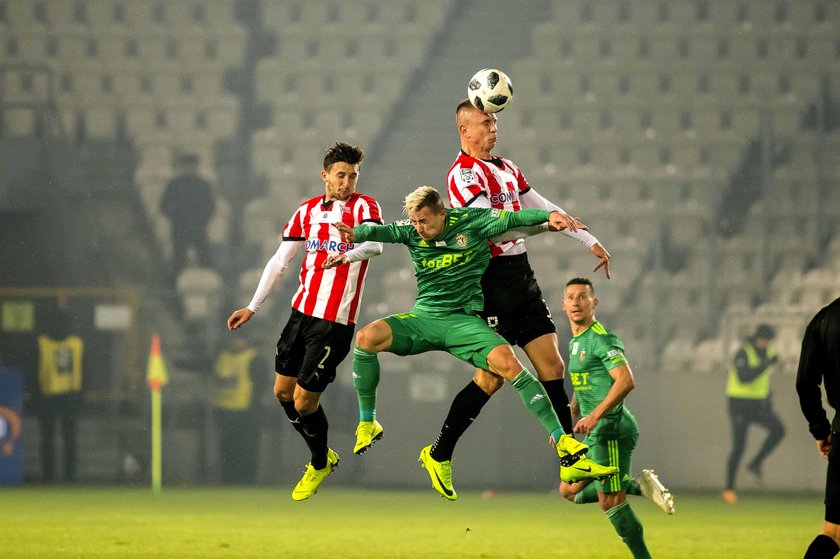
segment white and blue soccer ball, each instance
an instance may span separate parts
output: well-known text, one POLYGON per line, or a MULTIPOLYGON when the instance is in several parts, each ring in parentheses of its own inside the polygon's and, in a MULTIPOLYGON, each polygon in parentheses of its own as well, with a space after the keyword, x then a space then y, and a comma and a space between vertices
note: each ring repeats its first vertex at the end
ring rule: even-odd
POLYGON ((468 84, 468 99, 474 107, 486 113, 494 113, 503 110, 510 102, 513 96, 513 90, 511 81, 505 73, 497 69, 482 69, 471 78, 468 84))

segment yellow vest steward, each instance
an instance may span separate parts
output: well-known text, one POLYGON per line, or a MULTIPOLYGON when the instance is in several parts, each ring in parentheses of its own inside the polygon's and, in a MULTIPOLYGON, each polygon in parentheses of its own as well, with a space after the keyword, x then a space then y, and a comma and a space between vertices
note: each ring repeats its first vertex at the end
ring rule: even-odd
POLYGON ((54 340, 46 336, 38 336, 40 354, 39 365, 39 380, 42 393, 47 396, 57 395, 81 391, 82 373, 82 356, 84 343, 80 337, 72 336, 62 340, 54 340))
MULTIPOLYGON (((769 366, 762 371, 760 375, 750 382, 745 383, 741 382, 738 376, 736 368, 732 367, 729 372, 727 387, 727 396, 733 398, 756 399, 768 399, 770 391, 770 377, 772 366, 769 366)), ((752 344, 747 343, 743 347, 747 357, 747 365, 752 368, 758 367, 761 363, 761 359, 752 344)), ((773 349, 768 347, 767 352, 767 358, 772 359, 776 353, 773 349)))
POLYGON ((250 376, 251 363, 256 355, 256 349, 249 349, 241 352, 223 352, 216 360, 214 405, 219 409, 232 410, 244 410, 250 407, 253 388, 250 376))

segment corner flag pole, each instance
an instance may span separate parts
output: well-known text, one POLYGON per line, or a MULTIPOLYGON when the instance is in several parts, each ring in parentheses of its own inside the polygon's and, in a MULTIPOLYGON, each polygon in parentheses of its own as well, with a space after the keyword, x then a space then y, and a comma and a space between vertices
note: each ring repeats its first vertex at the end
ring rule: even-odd
POLYGON ((147 375, 146 379, 151 393, 151 426, 152 430, 151 449, 152 459, 151 474, 152 490, 154 495, 159 495, 161 490, 162 471, 161 432, 161 388, 168 383, 168 374, 160 350, 160 338, 158 334, 153 334, 151 343, 150 352, 147 368, 147 375))

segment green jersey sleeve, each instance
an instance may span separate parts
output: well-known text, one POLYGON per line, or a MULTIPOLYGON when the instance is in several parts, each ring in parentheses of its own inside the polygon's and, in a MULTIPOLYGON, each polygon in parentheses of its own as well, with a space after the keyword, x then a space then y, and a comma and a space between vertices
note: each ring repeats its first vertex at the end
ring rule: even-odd
POLYGON ((354 243, 361 243, 369 240, 388 243, 399 243, 406 244, 413 228, 408 220, 401 220, 385 225, 377 225, 368 223, 360 224, 353 229, 355 235, 355 239, 354 243))
POLYGON ((528 208, 513 212, 508 210, 494 209, 482 213, 482 232, 489 238, 493 237, 511 229, 516 227, 536 225, 547 222, 552 210, 547 210, 528 208))
POLYGON ((624 351, 623 342, 614 334, 610 332, 607 335, 600 337, 599 342, 595 347, 595 355, 601 362, 607 371, 611 370, 620 365, 628 363, 624 351))

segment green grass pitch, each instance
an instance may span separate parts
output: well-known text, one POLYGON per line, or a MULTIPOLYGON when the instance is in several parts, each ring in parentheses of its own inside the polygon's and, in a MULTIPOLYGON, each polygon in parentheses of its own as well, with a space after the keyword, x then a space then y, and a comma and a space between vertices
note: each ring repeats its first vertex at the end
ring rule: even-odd
MULTIPOLYGON (((300 503, 291 502, 288 488, 166 488, 155 498, 148 489, 87 487, 19 488, 0 490, 0 544, 3 558, 177 558, 286 557, 322 559, 327 558, 574 558, 599 559, 626 558, 630 555, 596 505, 574 505, 548 493, 501 493, 490 500, 467 490, 453 503, 443 501, 434 492, 338 488, 325 485, 315 497, 300 503)), ((631 497, 631 503, 644 524, 649 547, 654 558, 763 559, 801 557, 823 522, 820 495, 743 495, 738 505, 725 505, 716 494, 677 494, 677 514, 669 517, 641 497, 631 497)))

